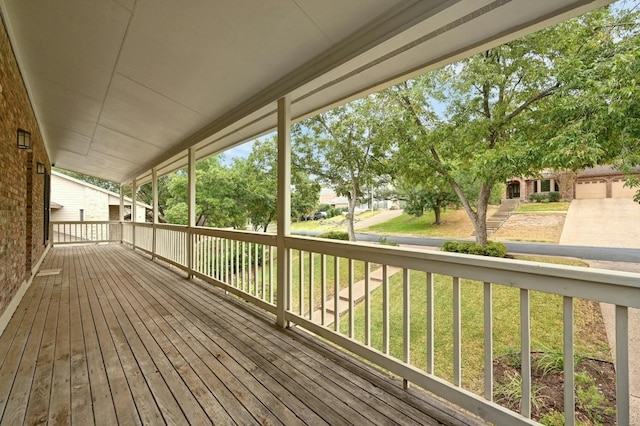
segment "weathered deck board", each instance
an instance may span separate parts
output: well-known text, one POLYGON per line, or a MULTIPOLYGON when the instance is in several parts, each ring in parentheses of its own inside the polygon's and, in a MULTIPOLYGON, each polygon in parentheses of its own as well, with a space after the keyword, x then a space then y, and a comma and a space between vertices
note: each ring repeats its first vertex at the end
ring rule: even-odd
POLYGON ((330 347, 295 330, 283 331, 273 325, 273 318, 216 290, 189 280, 117 244, 53 248, 41 268, 62 268, 62 274, 36 277, 0 340, 0 424, 67 423, 86 424, 354 424, 439 424, 426 413, 433 409, 417 391, 403 391, 397 382, 330 347))

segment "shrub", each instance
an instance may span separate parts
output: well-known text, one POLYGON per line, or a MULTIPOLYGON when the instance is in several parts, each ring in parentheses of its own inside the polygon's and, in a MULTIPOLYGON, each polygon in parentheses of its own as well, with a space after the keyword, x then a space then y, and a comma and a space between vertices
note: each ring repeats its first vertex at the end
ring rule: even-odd
POLYGON ((550 202, 559 202, 561 198, 559 192, 550 192, 548 198, 550 202))
POLYGON ((530 201, 535 202, 542 202, 542 200, 546 198, 546 195, 544 194, 539 193, 535 193, 530 195, 530 201))
POLYGON ((325 211, 327 214, 327 218, 335 217, 336 216, 340 214, 335 208, 331 207, 326 210, 322 210, 325 211))
POLYGON ((548 193, 535 193, 530 195, 529 200, 532 202, 539 202, 543 203, 554 202, 559 202, 561 198, 559 192, 550 192, 548 193))
POLYGON ((501 243, 489 241, 486 246, 482 246, 473 242, 466 242, 448 241, 443 244, 441 250, 448 252, 452 252, 470 254, 504 258, 507 252, 507 251, 505 246, 501 243))
POLYGON ((319 238, 323 238, 341 240, 348 241, 349 237, 347 232, 339 231, 330 231, 325 233, 318 235, 319 238))
POLYGON ((484 251, 483 255, 487 256, 496 257, 502 258, 506 256, 507 250, 504 244, 497 242, 489 241, 485 247, 484 246, 484 251))

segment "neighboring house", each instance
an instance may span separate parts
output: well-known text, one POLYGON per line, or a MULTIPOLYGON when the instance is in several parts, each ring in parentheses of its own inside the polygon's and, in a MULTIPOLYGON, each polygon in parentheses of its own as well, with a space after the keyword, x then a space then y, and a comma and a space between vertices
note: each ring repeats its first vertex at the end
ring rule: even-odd
POLYGON ((333 189, 329 188, 322 187, 320 195, 320 204, 324 206, 324 204, 332 206, 334 208, 348 208, 348 200, 346 196, 338 196, 333 189))
MULTIPOLYGON (((100 221, 119 220, 120 206, 120 198, 119 194, 71 177, 52 170, 51 175, 51 221, 100 221)), ((137 201, 136 216, 136 221, 144 223, 148 208, 151 211, 151 206, 137 201)), ((132 198, 125 197, 125 215, 131 213, 132 198)))
POLYGON ((562 176, 549 172, 543 172, 540 178, 515 178, 508 181, 506 188, 506 198, 519 198, 526 201, 534 194, 539 193, 560 192, 561 198, 566 200, 581 199, 620 198, 632 198, 638 189, 625 187, 626 179, 624 173, 609 166, 598 166, 593 168, 579 171, 576 175, 566 174, 562 176))
MULTIPOLYGON (((348 198, 345 196, 338 196, 333 189, 322 187, 320 194, 320 205, 329 205, 334 208, 348 208, 348 198)), ((395 203, 391 200, 380 200, 376 199, 374 200, 370 200, 374 202, 374 209, 390 209, 396 207, 397 209, 397 203, 395 203)), ((371 206, 370 202, 365 202, 355 206, 357 210, 369 210, 371 206)))

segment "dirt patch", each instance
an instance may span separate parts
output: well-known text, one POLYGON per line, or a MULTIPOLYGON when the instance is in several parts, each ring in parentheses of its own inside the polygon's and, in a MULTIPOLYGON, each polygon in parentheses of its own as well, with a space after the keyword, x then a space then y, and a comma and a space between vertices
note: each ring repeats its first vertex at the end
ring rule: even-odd
MULTIPOLYGON (((576 394, 576 419, 578 424, 593 425, 616 425, 615 406, 616 402, 615 373, 614 366, 610 362, 587 358, 579 361, 575 368, 576 394)), ((544 353, 532 353, 532 387, 533 391, 532 414, 533 419, 547 425, 564 425, 564 382, 563 371, 556 369, 548 370, 547 361, 544 353)), ((520 411, 520 401, 517 388, 521 385, 519 362, 519 353, 499 358, 494 361, 494 376, 496 384, 496 391, 494 397, 496 402, 516 412, 520 411)))
POLYGON ((512 214, 502 226, 489 238, 496 241, 505 240, 533 241, 557 243, 561 236, 566 214, 558 213, 527 213, 525 214, 512 214))
MULTIPOLYGON (((577 424, 590 425, 616 425, 616 377, 599 303, 582 299, 574 299, 575 329, 574 336, 576 361, 575 370, 575 384, 576 416, 577 424)), ((532 370, 532 418, 546 425, 564 425, 564 383, 562 355, 560 352, 533 352, 531 356, 532 370)), ((510 353, 494 360, 495 400, 500 404, 515 411, 520 412, 521 395, 520 354, 510 353)))

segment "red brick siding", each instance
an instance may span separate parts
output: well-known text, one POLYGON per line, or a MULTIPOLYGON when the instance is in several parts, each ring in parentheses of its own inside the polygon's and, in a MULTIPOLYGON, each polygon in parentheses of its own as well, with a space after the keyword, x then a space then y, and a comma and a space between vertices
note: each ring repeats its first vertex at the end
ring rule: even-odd
POLYGON ((50 164, 35 116, 3 23, 0 27, 0 220, 0 315, 3 313, 22 283, 30 277, 32 267, 37 264, 45 249, 43 242, 44 196, 44 176, 36 174, 36 166, 39 161, 50 171, 50 164), (17 149, 17 131, 18 127, 30 131, 33 149, 29 151, 17 149))

